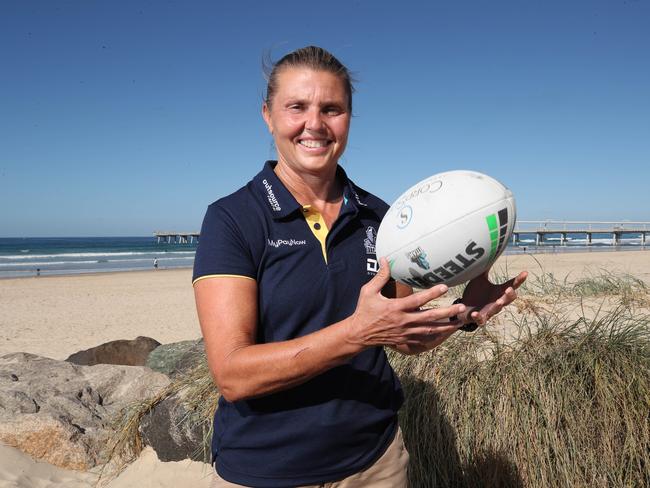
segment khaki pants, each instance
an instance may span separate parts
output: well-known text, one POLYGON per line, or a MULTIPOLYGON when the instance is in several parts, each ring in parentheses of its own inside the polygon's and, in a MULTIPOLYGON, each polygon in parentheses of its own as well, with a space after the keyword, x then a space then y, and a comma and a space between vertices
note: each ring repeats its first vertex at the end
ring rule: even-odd
MULTIPOLYGON (((407 468, 409 460, 409 455, 404 445, 401 431, 399 427, 394 439, 385 452, 375 463, 364 470, 339 481, 316 485, 310 485, 302 488, 402 488, 407 488, 407 468)), ((210 488, 239 488, 243 486, 226 481, 219 477, 216 472, 210 488)))

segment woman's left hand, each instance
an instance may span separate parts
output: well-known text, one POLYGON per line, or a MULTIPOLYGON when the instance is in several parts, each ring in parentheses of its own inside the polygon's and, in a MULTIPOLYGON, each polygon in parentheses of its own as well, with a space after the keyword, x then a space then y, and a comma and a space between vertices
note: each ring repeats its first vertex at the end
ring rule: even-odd
POLYGON ((498 313, 506 306, 515 300, 517 296, 516 291, 526 279, 528 274, 525 270, 515 277, 502 284, 497 284, 490 282, 488 277, 489 269, 477 277, 469 281, 465 289, 461 301, 467 308, 467 312, 459 317, 466 323, 474 322, 479 325, 484 325, 490 318, 498 313))

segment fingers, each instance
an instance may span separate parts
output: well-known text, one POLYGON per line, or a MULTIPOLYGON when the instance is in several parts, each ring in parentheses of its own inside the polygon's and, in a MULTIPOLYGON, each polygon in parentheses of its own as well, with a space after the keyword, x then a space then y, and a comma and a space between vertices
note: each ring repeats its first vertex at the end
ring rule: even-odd
POLYGON ((464 313, 467 307, 463 304, 455 304, 448 307, 443 307, 439 308, 422 310, 410 313, 410 315, 414 322, 422 323, 433 322, 444 320, 448 320, 452 317, 456 317, 464 313))
POLYGON ((424 338, 434 336, 443 333, 456 332, 461 325, 463 325, 461 321, 457 320, 452 322, 433 322, 426 326, 410 327, 404 332, 405 336, 411 338, 420 337, 424 338))
POLYGON ((380 266, 379 270, 375 276, 365 285, 370 293, 380 293, 381 291, 390 279, 390 268, 387 259, 384 257, 380 257, 380 266))
POLYGON ((402 298, 396 299, 398 306, 404 310, 415 310, 421 307, 430 301, 443 295, 447 292, 448 288, 446 285, 437 285, 429 289, 424 290, 402 298))
POLYGON ((521 286, 527 278, 528 274, 528 272, 526 271, 522 271, 518 276, 514 278, 513 284, 511 285, 515 290, 521 286))
POLYGON ((503 286, 511 287, 514 289, 516 289, 520 287, 526 279, 528 275, 528 271, 523 271, 520 273, 515 277, 507 281, 503 286))
MULTIPOLYGON (((469 317, 470 320, 475 322, 480 325, 484 325, 489 319, 500 312, 506 306, 513 302, 517 297, 517 293, 513 287, 508 287, 505 291, 503 295, 493 302, 485 306, 479 310, 474 310, 470 312, 469 317)), ((525 280, 525 276, 522 278, 525 280)))

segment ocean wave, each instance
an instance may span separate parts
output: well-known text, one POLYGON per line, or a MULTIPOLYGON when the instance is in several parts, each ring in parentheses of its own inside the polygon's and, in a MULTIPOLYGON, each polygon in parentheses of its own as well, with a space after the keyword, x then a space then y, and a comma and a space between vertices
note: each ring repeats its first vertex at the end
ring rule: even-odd
MULTIPOLYGON (((151 257, 146 259, 132 259, 88 260, 66 261, 23 262, 5 263, 0 262, 0 270, 12 267, 58 266, 63 265, 74 266, 84 264, 127 263, 133 264, 146 262, 150 263, 154 260, 151 257)), ((157 259, 161 263, 170 261, 193 260, 194 256, 184 256, 180 257, 161 257, 157 259)))
POLYGON ((140 251, 134 252, 111 252, 95 253, 91 252, 85 253, 67 253, 39 254, 29 255, 25 254, 19 255, 8 255, 0 256, 0 260, 25 260, 29 259, 66 258, 78 257, 82 258, 87 257, 98 257, 126 256, 149 255, 154 256, 171 255, 194 255, 196 251, 157 251, 153 250, 144 252, 140 251))
POLYGON ((24 267, 45 266, 58 265, 81 264, 96 264, 99 262, 95 260, 89 261, 57 261, 39 262, 35 262, 7 263, 0 263, 0 269, 12 267, 24 267))

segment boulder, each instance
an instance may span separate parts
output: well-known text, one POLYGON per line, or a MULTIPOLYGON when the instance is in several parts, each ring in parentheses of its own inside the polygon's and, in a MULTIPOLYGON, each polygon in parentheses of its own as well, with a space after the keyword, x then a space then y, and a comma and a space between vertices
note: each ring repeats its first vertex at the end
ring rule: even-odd
POLYGON ((14 353, 0 357, 0 442, 13 446, 37 459, 68 469, 87 470, 101 462, 103 449, 110 434, 112 417, 121 409, 134 401, 153 396, 170 383, 166 376, 145 367, 103 364, 92 366, 83 366, 25 353, 14 353))
POLYGON ((203 339, 196 340, 184 341, 161 345, 152 351, 149 355, 145 364, 152 369, 170 376, 173 376, 191 369, 204 359, 205 355, 203 339))
POLYGON ((167 462, 188 459, 210 463, 210 438, 211 420, 202 419, 194 412, 188 410, 184 403, 184 393, 180 392, 165 399, 159 403, 146 415, 142 419, 140 425, 140 432, 145 443, 153 448, 161 461, 167 462))
POLYGON ((145 365, 147 358, 152 351, 161 345, 158 341, 149 337, 140 336, 133 340, 117 340, 108 342, 92 348, 80 351, 69 356, 66 361, 76 364, 90 366, 100 364, 113 364, 118 365, 141 366, 145 365))

